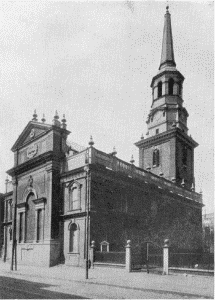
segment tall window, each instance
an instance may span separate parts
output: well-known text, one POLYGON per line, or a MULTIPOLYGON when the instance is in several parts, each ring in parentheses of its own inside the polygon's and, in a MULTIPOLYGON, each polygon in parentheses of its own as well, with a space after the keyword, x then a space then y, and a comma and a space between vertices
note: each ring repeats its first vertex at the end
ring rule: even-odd
POLYGON ((26 242, 33 242, 33 241, 35 238, 35 222, 36 224, 35 215, 35 205, 33 201, 35 199, 35 195, 32 193, 30 193, 27 199, 27 202, 28 206, 26 220, 27 220, 26 225, 26 242))
POLYGON ((156 167, 154 166, 159 166, 160 162, 160 157, 158 148, 157 150, 156 148, 153 152, 153 166, 156 167))
POLYGON ((77 224, 73 223, 72 223, 69 228, 69 252, 79 253, 78 252, 78 228, 77 224))
POLYGON ((173 95, 173 91, 174 81, 171 77, 168 82, 169 95, 173 95))
POLYGON ((69 206, 70 210, 75 210, 80 208, 80 201, 79 196, 78 187, 75 187, 71 188, 71 189, 69 193, 69 206))
POLYGON ((161 80, 158 84, 158 98, 162 96, 162 83, 161 80))
POLYGON ((12 212, 13 214, 12 209, 12 200, 9 200, 9 205, 8 209, 9 211, 8 212, 9 220, 12 220, 12 212))
POLYGON ((42 214, 42 209, 38 209, 37 212, 37 241, 38 241, 42 240, 43 234, 42 235, 43 231, 43 227, 42 214))
POLYGON ((10 226, 9 231, 9 236, 11 242, 12 239, 12 228, 10 226))
POLYGON ((22 242, 23 240, 24 235, 23 230, 24 218, 24 214, 22 211, 20 214, 19 232, 19 242, 22 242))

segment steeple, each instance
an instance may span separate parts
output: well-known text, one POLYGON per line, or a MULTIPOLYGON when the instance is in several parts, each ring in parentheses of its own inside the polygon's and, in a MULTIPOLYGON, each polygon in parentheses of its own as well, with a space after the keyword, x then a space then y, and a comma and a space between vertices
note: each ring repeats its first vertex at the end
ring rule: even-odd
POLYGON ((172 35, 171 20, 171 16, 168 10, 169 8, 169 6, 167 6, 166 9, 166 13, 164 17, 164 24, 163 35, 162 48, 160 65, 159 70, 160 70, 167 66, 171 66, 175 67, 176 66, 174 58, 173 40, 172 35))
POLYGON ((139 163, 140 167, 174 182, 177 184, 186 188, 191 188, 194 181, 194 148, 199 145, 188 135, 187 119, 189 115, 186 109, 183 105, 183 87, 184 77, 176 68, 176 64, 174 58, 173 41, 171 25, 171 17, 167 5, 164 23, 161 59, 158 73, 152 79, 151 85, 152 91, 152 102, 150 111, 147 120, 147 134, 146 139, 142 138, 136 145, 139 149, 139 163))

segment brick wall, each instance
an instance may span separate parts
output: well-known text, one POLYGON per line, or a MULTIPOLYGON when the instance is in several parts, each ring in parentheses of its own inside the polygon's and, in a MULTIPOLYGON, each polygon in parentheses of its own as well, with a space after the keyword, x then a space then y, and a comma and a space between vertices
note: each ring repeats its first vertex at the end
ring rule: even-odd
POLYGON ((95 240, 97 249, 98 249, 101 242, 105 240, 110 243, 110 248, 114 251, 119 251, 123 250, 127 239, 131 239, 133 244, 140 244, 147 240, 154 241, 162 246, 164 239, 169 238, 173 246, 177 248, 197 249, 202 246, 201 215, 201 207, 198 208, 193 205, 186 205, 183 199, 179 200, 176 195, 170 196, 169 193, 148 184, 141 183, 141 185, 132 181, 129 184, 127 179, 117 182, 113 176, 103 181, 97 176, 92 184, 92 208, 94 212, 91 215, 91 240, 95 240), (121 207, 127 207, 127 209, 121 209, 121 207), (107 205, 108 202, 112 205, 107 205))

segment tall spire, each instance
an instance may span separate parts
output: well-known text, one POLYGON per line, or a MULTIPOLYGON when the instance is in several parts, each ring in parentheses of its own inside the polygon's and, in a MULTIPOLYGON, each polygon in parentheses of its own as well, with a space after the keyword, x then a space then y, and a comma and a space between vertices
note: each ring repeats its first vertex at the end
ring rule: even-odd
POLYGON ((173 40, 172 36, 171 21, 171 16, 168 10, 169 8, 169 6, 166 7, 166 12, 165 16, 163 34, 162 49, 160 65, 159 70, 162 69, 167 66, 171 66, 175 67, 176 65, 174 59, 173 40))

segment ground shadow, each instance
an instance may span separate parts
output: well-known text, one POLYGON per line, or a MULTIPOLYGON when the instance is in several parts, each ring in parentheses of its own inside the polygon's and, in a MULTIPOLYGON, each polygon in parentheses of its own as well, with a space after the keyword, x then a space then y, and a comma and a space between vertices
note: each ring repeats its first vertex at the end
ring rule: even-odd
POLYGON ((82 297, 78 295, 62 293, 60 292, 55 292, 47 290, 47 288, 55 286, 53 285, 28 281, 26 280, 8 277, 4 276, 0 276, 0 299, 87 299, 84 297, 82 297))

